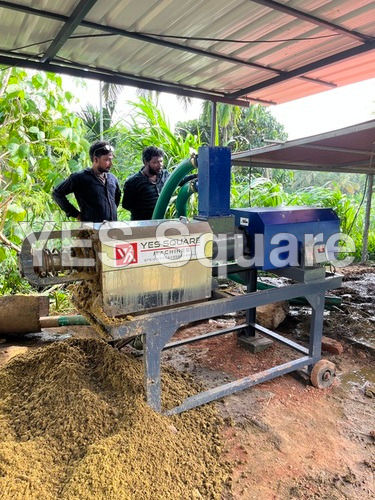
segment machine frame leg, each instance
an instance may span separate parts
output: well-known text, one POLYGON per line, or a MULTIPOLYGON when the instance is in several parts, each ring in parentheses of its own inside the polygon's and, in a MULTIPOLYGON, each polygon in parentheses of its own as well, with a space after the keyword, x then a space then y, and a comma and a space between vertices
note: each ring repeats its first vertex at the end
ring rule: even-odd
POLYGON ((319 293, 321 294, 310 295, 306 295, 306 298, 310 304, 312 308, 312 313, 310 326, 309 349, 309 355, 313 360, 315 362, 319 361, 321 357, 321 347, 323 331, 324 311, 325 297, 325 293, 319 293))
POLYGON ((176 324, 162 325, 164 326, 155 324, 153 333, 144 335, 144 356, 143 360, 144 364, 144 380, 147 402, 154 410, 160 413, 161 411, 161 353, 164 347, 173 335, 177 329, 176 324))
MULTIPOLYGON (((256 308, 246 310, 246 323, 248 326, 242 331, 240 335, 246 337, 255 337, 256 332, 254 326, 251 326, 256 323, 256 308)), ((258 274, 256 269, 251 269, 246 271, 247 293, 257 292, 257 278, 258 274)))

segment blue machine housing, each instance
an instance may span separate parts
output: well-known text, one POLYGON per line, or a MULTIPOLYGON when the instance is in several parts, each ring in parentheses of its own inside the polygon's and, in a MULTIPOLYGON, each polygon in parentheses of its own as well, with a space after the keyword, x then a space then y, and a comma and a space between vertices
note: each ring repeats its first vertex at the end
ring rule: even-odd
POLYGON ((277 247, 281 247, 288 244, 288 241, 282 239, 276 244, 271 242, 273 237, 281 233, 287 233, 295 236, 298 243, 298 265, 303 265, 303 250, 305 247, 305 235, 317 235, 322 233, 322 245, 324 246, 331 236, 340 232, 340 225, 339 218, 331 208, 294 207, 260 208, 254 208, 245 208, 231 209, 231 213, 235 216, 235 224, 237 228, 242 228, 247 236, 248 244, 248 248, 251 257, 254 257, 255 239, 256 234, 263 235, 264 240, 263 255, 263 263, 260 265, 256 263, 255 267, 259 269, 266 270, 279 269, 285 267, 289 267, 288 252, 284 252, 279 255, 281 260, 285 260, 285 265, 279 262, 276 266, 271 257, 271 252, 277 247))

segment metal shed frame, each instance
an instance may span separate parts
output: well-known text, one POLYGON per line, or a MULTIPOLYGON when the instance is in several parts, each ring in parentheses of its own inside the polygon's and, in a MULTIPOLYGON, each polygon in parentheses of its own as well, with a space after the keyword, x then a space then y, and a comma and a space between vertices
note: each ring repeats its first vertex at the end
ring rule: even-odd
POLYGON ((348 0, 343 0, 340 8, 333 0, 310 2, 308 6, 289 0, 278 1, 270 0, 216 0, 215 4, 190 1, 184 6, 179 1, 154 0, 150 1, 88 0, 57 2, 42 0, 38 2, 39 8, 32 7, 24 0, 17 2, 0 0, 0 15, 4 35, 0 44, 0 64, 19 66, 96 79, 104 81, 233 104, 246 105, 251 101, 268 104, 284 102, 340 85, 375 76, 375 11, 370 0, 362 0, 356 5, 348 0), (116 60, 101 42, 110 38, 114 40, 110 47, 118 46, 124 50, 131 42, 135 44, 141 61, 149 60, 151 64, 141 71, 125 69, 132 64, 116 60), (167 72, 176 76, 166 77, 152 68, 160 59, 160 51, 169 58, 167 72), (195 83, 189 85, 189 77, 182 76, 180 58, 184 59, 187 68, 194 76, 195 83), (176 28, 170 31, 163 26, 163 18, 170 15, 176 28), (183 20, 184 8, 188 9, 199 22, 183 20), (39 34, 43 27, 50 35, 50 39, 41 39, 39 34), (90 49, 83 45, 81 38, 90 37, 90 49), (77 52, 69 50, 66 46, 74 40, 77 52), (34 24, 36 30, 30 29, 30 35, 21 31, 34 24), (216 64, 224 64, 222 71, 214 69, 216 64), (89 31, 85 35, 78 32, 81 27, 89 31), (289 33, 288 37, 280 38, 279 33, 289 33), (216 75, 228 74, 224 80, 216 75), (20 46, 16 42, 31 41, 20 46))

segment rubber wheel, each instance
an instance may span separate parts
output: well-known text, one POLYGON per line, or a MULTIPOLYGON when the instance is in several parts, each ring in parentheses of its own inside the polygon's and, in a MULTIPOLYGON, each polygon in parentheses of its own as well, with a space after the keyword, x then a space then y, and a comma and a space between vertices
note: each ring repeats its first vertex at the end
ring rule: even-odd
POLYGON ((320 389, 324 389, 330 387, 333 383, 335 376, 336 369, 335 365, 331 362, 326 360, 319 360, 314 366, 311 372, 310 377, 311 382, 313 386, 320 389))

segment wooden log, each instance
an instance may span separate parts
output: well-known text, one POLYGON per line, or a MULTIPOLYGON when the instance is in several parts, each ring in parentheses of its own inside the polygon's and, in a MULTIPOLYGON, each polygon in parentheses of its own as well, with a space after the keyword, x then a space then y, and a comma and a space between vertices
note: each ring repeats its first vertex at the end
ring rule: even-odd
POLYGON ((44 314, 48 311, 49 297, 47 296, 26 295, 0 296, 0 335, 13 335, 40 332, 40 325, 39 318, 42 311, 44 314))

